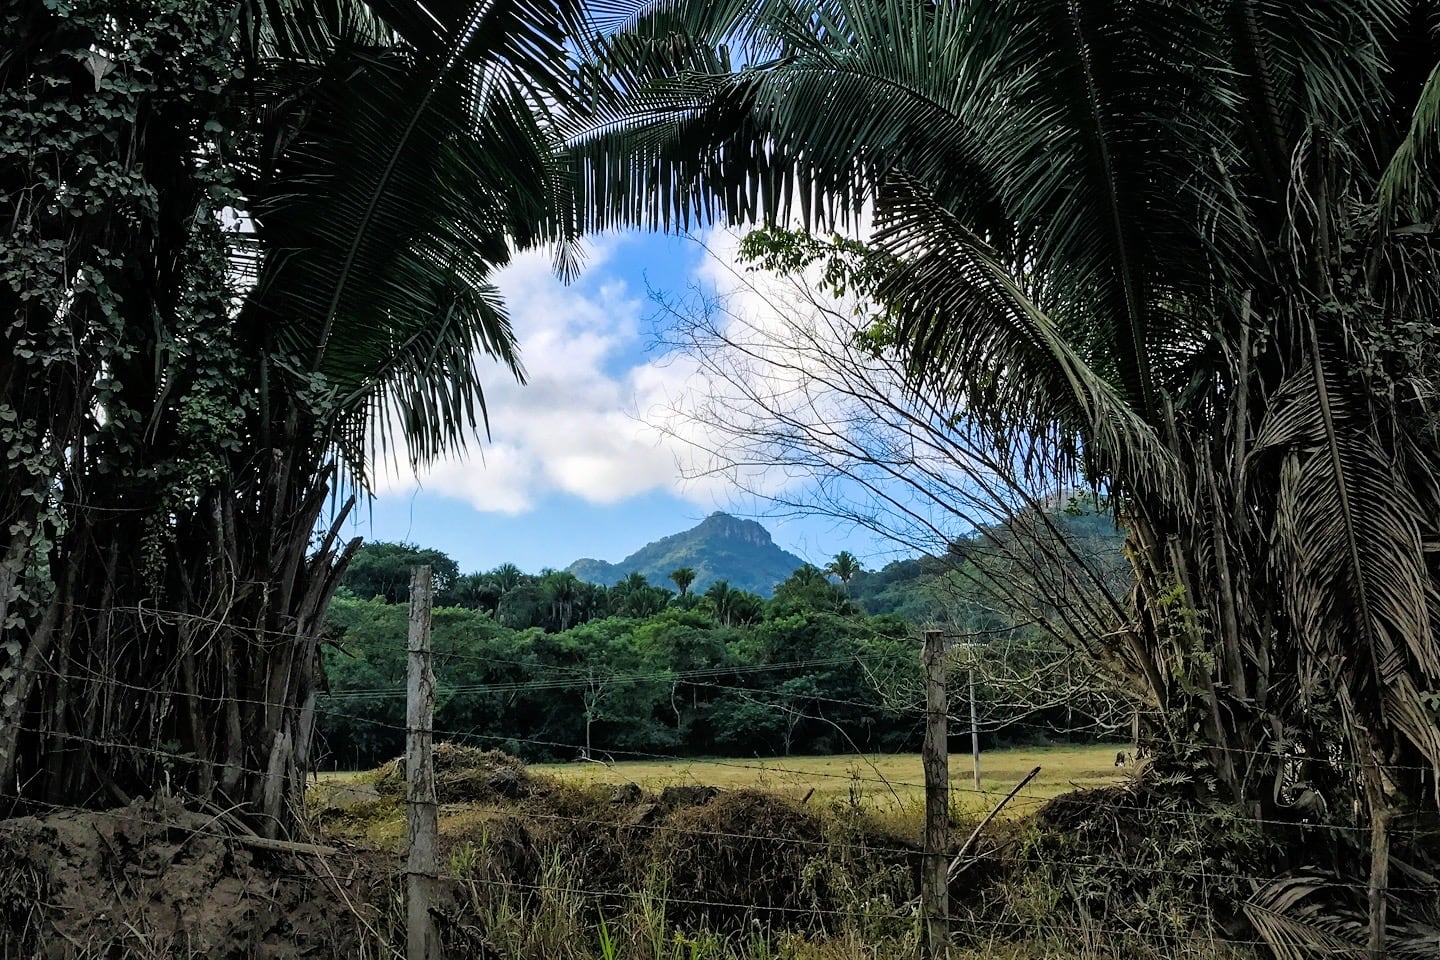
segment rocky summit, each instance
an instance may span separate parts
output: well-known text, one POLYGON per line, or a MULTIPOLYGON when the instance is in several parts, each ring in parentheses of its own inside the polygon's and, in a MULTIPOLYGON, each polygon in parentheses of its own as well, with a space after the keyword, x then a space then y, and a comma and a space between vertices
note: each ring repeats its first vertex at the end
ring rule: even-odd
POLYGON ((611 586, 633 573, 642 573, 653 585, 668 586, 670 572, 682 566, 696 570, 696 579, 690 590, 701 592, 717 581, 726 580, 734 587, 769 597, 776 586, 806 561, 776 546, 769 532, 758 522, 716 512, 691 529, 649 543, 618 563, 586 558, 572 563, 567 569, 583 580, 611 586))

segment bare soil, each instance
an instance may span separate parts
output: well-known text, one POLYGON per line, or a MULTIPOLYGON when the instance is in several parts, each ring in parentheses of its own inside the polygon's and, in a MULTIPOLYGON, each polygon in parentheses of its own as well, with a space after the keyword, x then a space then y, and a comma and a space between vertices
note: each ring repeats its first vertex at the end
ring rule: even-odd
POLYGON ((218 818, 184 809, 177 801, 152 800, 109 811, 61 811, 0 822, 0 957, 40 958, 139 957, 275 958, 358 956, 369 922, 350 908, 369 901, 375 871, 358 851, 341 851, 322 860, 252 848, 246 841, 225 835, 218 818))

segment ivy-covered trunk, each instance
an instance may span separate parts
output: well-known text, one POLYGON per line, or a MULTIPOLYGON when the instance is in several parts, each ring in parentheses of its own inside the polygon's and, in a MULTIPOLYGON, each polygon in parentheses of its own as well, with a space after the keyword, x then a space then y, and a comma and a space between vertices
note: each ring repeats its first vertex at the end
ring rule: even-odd
POLYGON ((309 760, 322 617, 350 551, 336 539, 348 508, 335 509, 331 444, 322 422, 293 393, 269 384, 267 337, 237 320, 234 302, 245 294, 229 204, 234 196, 238 68, 232 7, 199 0, 58 4, 36 1, 9 5, 0 17, 0 314, 6 321, 0 367, 0 793, 24 803, 63 806, 113 804, 163 787, 247 816, 267 835, 286 831, 295 821, 294 796, 309 760))
POLYGON ((187 515, 166 517, 174 525, 158 532, 170 542, 157 544, 155 515, 125 515, 104 496, 89 497, 84 512, 103 518, 93 524, 80 515, 50 557, 66 571, 40 616, 55 628, 30 632, 22 641, 35 658, 9 682, 19 708, 5 719, 6 772, 21 798, 59 806, 121 803, 162 787, 226 809, 237 806, 253 815, 256 828, 272 836, 293 824, 309 759, 323 613, 354 543, 344 548, 335 539, 344 515, 335 518, 318 550, 313 549, 312 530, 329 497, 324 483, 257 498, 237 489, 209 490, 187 515))

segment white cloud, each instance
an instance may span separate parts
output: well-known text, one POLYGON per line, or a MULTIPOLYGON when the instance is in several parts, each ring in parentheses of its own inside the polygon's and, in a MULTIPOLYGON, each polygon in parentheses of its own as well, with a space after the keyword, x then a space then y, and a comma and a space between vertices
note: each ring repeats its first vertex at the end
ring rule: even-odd
MULTIPOLYGON (((593 244, 585 277, 570 287, 555 279, 548 256, 539 252, 522 254, 496 277, 518 336, 528 383, 517 385, 497 365, 485 380, 492 435, 490 442, 472 441, 469 453, 431 464, 416 477, 407 467, 396 468, 380 482, 381 493, 405 493, 416 487, 467 502, 479 511, 521 514, 536 508, 547 494, 567 493, 597 504, 611 504, 654 490, 668 491, 707 509, 733 501, 741 491, 771 496, 804 479, 769 463, 737 464, 734 452, 716 457, 707 452, 733 443, 733 434, 705 424, 707 404, 723 406, 710 417, 731 425, 751 415, 719 369, 703 358, 681 350, 647 358, 641 355, 649 303, 617 279, 607 266, 628 254, 625 237, 605 237, 593 244)), ((729 300, 729 312, 738 337, 751 337, 773 361, 790 322, 784 305, 794 292, 779 280, 744 272, 736 266, 740 233, 713 228, 699 238, 706 252, 693 276, 659 278, 673 294, 694 283, 729 300)), ((803 358, 796 353, 795 383, 806 379, 803 358)), ((765 375, 783 386, 785 375, 771 368, 765 375)))
MULTIPOLYGON (((710 505, 714 498, 682 480, 676 457, 687 454, 682 446, 642 419, 657 381, 650 364, 640 363, 641 331, 645 302, 622 283, 606 277, 606 262, 625 254, 625 238, 604 238, 593 246, 586 277, 568 287, 555 278, 545 253, 524 253, 496 277, 518 336, 528 383, 518 385, 496 365, 485 380, 491 427, 491 441, 473 440, 468 455, 448 458, 422 469, 418 478, 402 466, 380 481, 381 493, 407 492, 416 486, 462 500, 481 511, 520 514, 535 508, 548 493, 563 492, 605 505, 660 488, 710 505)), ((684 390, 682 377, 664 376, 668 389, 684 390)))

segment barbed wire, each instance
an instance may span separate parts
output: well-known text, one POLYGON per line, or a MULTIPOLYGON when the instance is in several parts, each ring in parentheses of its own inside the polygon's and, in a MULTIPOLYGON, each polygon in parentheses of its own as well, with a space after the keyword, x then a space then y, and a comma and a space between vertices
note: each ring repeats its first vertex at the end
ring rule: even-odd
MULTIPOLYGON (((439 871, 434 876, 455 882, 584 896, 595 899, 646 898, 669 904, 759 912, 852 917, 873 915, 873 908, 860 907, 849 909, 816 905, 801 906, 675 896, 656 890, 598 889, 506 879, 485 878, 466 873, 439 871)), ((255 837, 181 824, 173 817, 160 818, 146 815, 134 807, 100 810, 33 799, 30 804, 56 813, 77 814, 122 822, 131 822, 168 830, 178 828, 192 838, 197 836, 244 845, 255 837)), ((910 856, 921 854, 914 847, 888 848, 869 843, 780 837, 769 834, 745 834, 685 827, 676 831, 688 836, 795 844, 813 848, 838 848, 859 849, 871 853, 895 853, 910 856)), ((624 824, 613 821, 526 812, 529 818, 630 829, 674 829, 662 824, 646 825, 624 824)), ((305 854, 305 858, 346 860, 353 866, 366 860, 361 848, 334 847, 305 854)), ((1051 858, 1007 857, 1007 862, 1038 866, 1096 867, 1096 862, 1051 858)), ((287 882, 313 883, 317 877, 313 872, 291 873, 271 868, 265 876, 287 882)), ((1104 867, 1119 873, 1131 868, 1152 871, 1172 868, 1109 858, 1104 867)), ((1320 880, 1314 877, 1306 882, 1317 888, 1369 890, 1369 883, 1320 880)), ((1269 882, 1281 877, 1210 872, 1202 874, 1212 880, 1245 880, 1269 882)), ((1028 924, 991 918, 972 918, 971 922, 998 928, 1029 928, 1028 924)), ((1435 892, 1435 886, 1387 886, 1380 888, 1386 892, 1435 892)), ((1049 929, 1083 933, 1084 927, 1046 924, 1049 929)), ((1234 945, 1261 945, 1265 942, 1224 938, 1225 943, 1234 945)), ((1163 939, 1194 939, 1194 935, 1159 932, 1163 939)), ((0 821, 0 830, 15 829, 15 825, 0 821)), ((186 808, 186 812, 206 815, 186 808)), ((336 838, 326 838, 332 845, 336 838)))
MULTIPOLYGON (((527 881, 510 878, 484 877, 452 868, 429 875, 462 886, 584 898, 601 903, 625 900, 738 912, 750 916, 788 915, 793 917, 872 918, 881 912, 898 919, 915 913, 915 903, 861 901, 850 907, 772 902, 767 903, 670 894, 662 888, 633 889, 627 886, 603 889, 566 882, 527 881)), ((321 870, 288 871, 273 862, 263 868, 263 877, 274 882, 309 885, 328 878, 354 917, 383 942, 383 936, 345 893, 329 862, 333 860, 348 864, 352 876, 367 858, 360 849, 333 848, 306 853, 300 860, 317 862, 321 870)), ((176 822, 176 818, 149 816, 133 806, 117 810, 99 811, 44 801, 32 801, 33 805, 59 813, 112 819, 118 823, 137 823, 169 832, 177 828, 187 835, 181 846, 197 836, 244 846, 251 837, 176 822)), ((966 917, 967 927, 972 931, 1031 933, 1035 929, 1032 923, 995 917, 966 917)), ((1167 942, 1216 941, 1213 934, 1150 929, 1135 935, 1167 942)), ((1094 933, 1093 928, 1047 920, 1045 932, 1083 935, 1094 933)), ((685 830, 687 834, 771 840, 775 837, 727 834, 722 832, 685 830)), ((1218 939, 1229 946, 1264 946, 1266 941, 1228 937, 1218 939)), ((17 829, 14 823, 0 822, 0 831, 17 829)), ((397 863, 390 873, 397 876, 407 872, 397 863)), ((163 873, 147 878, 162 883, 163 873)), ((825 846, 811 841, 810 846, 825 846)))
MULTIPOLYGON (((467 653, 439 651, 431 654, 437 660, 496 663, 551 672, 569 672, 574 677, 467 684, 438 684, 438 692, 449 695, 526 692, 573 688, 591 680, 622 683, 652 683, 677 682, 699 687, 809 700, 866 709, 896 712, 900 709, 882 702, 832 697, 827 695, 697 682, 706 677, 742 676, 817 666, 833 666, 851 663, 892 662, 890 653, 799 659, 769 664, 747 664, 698 668, 687 671, 664 670, 635 674, 611 672, 596 673, 593 668, 502 658, 467 653)), ((195 613, 138 605, 103 608, 63 601, 65 607, 94 613, 125 612, 142 617, 177 618, 211 624, 246 633, 294 641, 295 631, 273 630, 259 626, 241 625, 195 613)), ((82 665, 93 680, 136 691, 162 693, 166 696, 230 702, 269 708, 291 706, 285 703, 229 695, 215 697, 180 689, 160 689, 98 674, 87 665, 82 665)), ((1304 761, 1361 770, 1366 762, 1346 758, 1206 744, 1201 748, 1244 757, 1304 761)), ((397 699, 406 695, 402 682, 383 688, 353 688, 319 693, 322 698, 365 700, 397 699)), ((1073 647, 1035 645, 1027 642, 1019 646, 1028 653, 1077 654, 1073 647)), ((1379 766, 1386 770, 1437 773, 1431 765, 1386 763, 1379 766)), ((1185 741, 1160 739, 1151 734, 1143 738, 1147 743, 1188 748, 1198 746, 1185 741)), ((53 668, 39 667, 36 672, 62 680, 72 676, 53 668)), ((1163 717, 1164 711, 1139 709, 1140 716, 1163 717)), ((966 631, 943 631, 949 636, 966 636, 966 631)), ((1053 708, 1062 704, 1048 703, 1034 710, 1053 708)), ((403 660, 404 646, 397 644, 397 654, 403 660)), ((982 726, 979 732, 994 733, 995 729, 982 726)), ((1056 731, 1055 725, 1043 725, 1043 730, 1056 731)))
MULTIPOLYGON (((802 780, 815 778, 844 781, 848 783, 871 783, 894 787, 900 786, 922 790, 927 786, 920 781, 865 776, 858 773, 831 773, 827 771, 801 769, 767 762, 750 763, 731 758, 691 757, 618 748, 601 751, 609 755, 624 755, 646 761, 681 763, 758 771, 763 774, 787 774, 802 780)), ((433 736, 460 742, 466 740, 499 743, 510 742, 583 752, 583 745, 531 738, 435 729, 433 736)), ((1324 822, 1307 823, 1297 820, 1257 817, 1233 812, 1231 820, 1253 824, 1294 828, 1305 826, 1319 830, 1343 831, 1367 836, 1371 828, 1324 822)), ((989 789, 968 787, 952 781, 947 787, 951 794, 959 793, 997 799, 1005 795, 1003 788, 989 789)), ((1056 796, 1021 792, 1011 802, 1044 804, 1056 800, 1056 796)), ((1200 811, 1166 810, 1167 815, 1213 820, 1215 814, 1200 811)), ((351 716, 355 720, 404 732, 410 730, 406 726, 368 718, 351 716)), ((838 754, 831 757, 843 757, 856 755, 838 754)))
MULTIPOLYGON (((1142 745, 1218 751, 1234 756, 1309 763, 1360 770, 1366 766, 1361 761, 1329 756, 1215 745, 1200 745, 1176 739, 1168 740, 1151 733, 1142 738, 1142 745)), ((86 667, 92 679, 118 688, 168 697, 187 698, 218 703, 231 702, 266 708, 291 708, 297 705, 286 702, 227 695, 219 696, 202 694, 179 688, 130 683, 114 677, 100 675, 86 667)), ((863 709, 904 712, 881 703, 823 696, 807 691, 789 691, 690 681, 681 679, 683 683, 701 688, 858 707, 863 709)), ((328 704, 350 700, 342 695, 322 692, 317 697, 316 713, 390 729, 402 734, 408 731, 403 725, 331 708, 328 704)), ((444 731, 445 736, 478 738, 501 743, 510 741, 553 749, 583 751, 583 745, 503 734, 482 734, 471 731, 444 731)), ((606 747, 602 752, 660 761, 697 760, 695 755, 671 754, 606 747)), ((978 725, 978 732, 991 734, 1006 726, 1019 726, 1053 733, 1060 732, 1054 724, 1028 724, 1022 720, 978 725)), ((1381 770, 1433 773, 1435 769, 1426 765, 1385 763, 1378 765, 1381 770)), ((476 691, 468 686, 437 684, 437 693, 454 696, 476 691)), ((37 673, 59 679, 73 679, 73 675, 43 665, 35 669, 37 673)), ((399 686, 386 692, 384 699, 404 698, 405 689, 399 686)), ((833 658, 821 658, 814 661, 791 661, 775 667, 789 667, 809 662, 829 663, 833 658)), ((1139 711, 1141 716, 1161 717, 1163 711, 1139 711)), ((951 731, 952 736, 968 736, 968 728, 951 731)), ((710 760, 751 768, 756 766, 732 761, 710 760)), ((897 785, 915 786, 919 784, 888 781, 897 785)), ((516 692, 537 688, 519 685, 516 692)), ((540 686, 539 690, 560 689, 556 686, 540 686)), ((177 752, 173 754, 178 760, 186 755, 177 752)), ((1110 745, 1118 746, 1129 741, 1117 741, 1110 745)), ((50 734, 54 731, 27 731, 50 734)), ((110 745, 123 745, 119 740, 110 745)), ((658 675, 649 682, 658 682, 658 675)), ((353 698, 359 700, 381 698, 353 698)))
MULTIPOLYGON (((439 878, 491 887, 501 887, 537 892, 549 892, 600 899, 615 898, 654 899, 663 903, 765 913, 785 913, 805 916, 868 917, 874 914, 873 908, 844 909, 817 905, 799 906, 783 904, 749 904, 741 902, 685 897, 644 890, 622 890, 605 891, 559 884, 476 877, 462 874, 438 873, 439 878)), ((1009 921, 997 918, 976 918, 972 921, 979 926, 1028 932, 1034 932, 1035 924, 1022 921, 1009 921)), ((1153 931, 1146 934, 1163 940, 1178 941, 1192 940, 1213 941, 1213 936, 1202 934, 1185 934, 1172 931, 1153 931)), ((1047 922, 1046 928, 1055 931, 1079 934, 1094 933, 1093 928, 1047 922)), ((1224 938, 1221 942, 1238 946, 1266 946, 1266 941, 1224 938)))
MULTIPOLYGON (((763 762, 753 764, 734 760, 645 753, 645 759, 705 767, 722 767, 756 771, 762 776, 790 776, 802 783, 818 779, 839 780, 848 784, 865 783, 924 790, 927 784, 917 781, 865 776, 857 771, 841 773, 785 766, 763 762)), ((143 753, 192 765, 200 762, 193 755, 124 741, 97 738, 75 733, 20 727, 25 732, 53 737, 89 746, 143 753)), ((1368 834, 1370 827, 1259 817, 1228 811, 1224 817, 1227 821, 1261 826, 1368 834)), ((461 742, 465 740, 515 740, 533 745, 568 746, 558 742, 440 730, 434 730, 435 738, 461 742)), ((1218 818, 1214 812, 1172 809, 1152 810, 1116 803, 1109 805, 1114 809, 1211 822, 1218 818)), ((1064 795, 1021 792, 1008 801, 1010 806, 1038 808, 1064 799, 1064 795)), ((962 794, 996 800, 1006 795, 1003 789, 979 789, 952 782, 946 787, 951 795, 962 794)), ((240 765, 211 762, 216 769, 232 768, 253 776, 269 776, 269 770, 240 765)), ((356 720, 388 726, 403 731, 405 726, 380 723, 369 718, 351 717, 356 720)), ((637 751, 613 751, 635 755, 637 751)))
MULTIPOLYGON (((664 823, 640 823, 594 817, 580 817, 528 809, 523 812, 525 819, 604 827, 617 830, 662 832, 667 831, 688 836, 743 841, 759 841, 823 849, 842 849, 910 857, 924 855, 918 845, 890 846, 867 839, 844 840, 810 837, 790 837, 760 833, 743 833, 701 828, 689 824, 679 827, 664 823)), ((174 818, 158 819, 144 815, 132 806, 115 809, 103 809, 36 799, 25 799, 24 804, 57 812, 136 822, 155 827, 178 827, 191 835, 242 843, 264 839, 229 831, 208 829, 209 824, 217 823, 241 806, 235 806, 211 817, 206 826, 197 828, 177 823, 174 818)), ((1029 857, 1007 852, 1005 862, 1040 867, 1096 868, 1096 861, 1068 859, 1063 857, 1029 857)), ((1114 872, 1163 870, 1174 872, 1173 866, 1143 863, 1139 860, 1126 861, 1109 850, 1103 867, 1114 872)), ((1197 862, 1201 872, 1210 879, 1271 882, 1284 876, 1214 872, 1205 873, 1202 860, 1197 862)), ((1322 888, 1369 890, 1369 882, 1312 879, 1309 884, 1322 888)), ((1381 887, 1388 892, 1435 893, 1435 885, 1391 885, 1381 887)), ((181 802, 194 798, 175 792, 160 797, 181 802)), ((1033 803, 1045 803, 1055 798, 1021 796, 1033 803)), ((1163 810, 1153 812, 1162 817, 1178 815, 1183 811, 1163 810)), ((363 859, 357 848, 347 854, 353 862, 363 859)), ((319 856, 331 856, 347 853, 338 847, 319 856)), ((204 816, 210 811, 186 808, 186 812, 204 816)), ((982 851, 971 859, 984 859, 995 851, 982 851)), ((712 906, 747 906, 733 903, 711 903, 712 906)), ((1269 822, 1240 817, 1244 822, 1269 822)), ((326 842, 333 844, 338 838, 329 837, 326 842)), ((6 823, 0 820, 0 830, 6 829, 6 823)), ((1135 810, 1115 805, 1115 809, 1135 810)), ((311 874, 302 878, 314 880, 311 874)))
MULTIPOLYGON (((908 857, 924 856, 920 845, 892 846, 864 839, 846 840, 788 837, 774 834, 740 833, 701 828, 691 824, 679 826, 662 822, 642 823, 549 813, 527 808, 523 814, 526 820, 558 822, 576 825, 600 826, 621 831, 641 831, 747 842, 754 841, 811 848, 852 850, 866 853, 908 857)), ((1096 868, 1097 861, 1052 857, 1027 856, 1007 851, 1003 857, 1007 863, 1038 867, 1096 868)), ((1126 860, 1109 850, 1102 867, 1115 873, 1156 871, 1177 872, 1173 864, 1145 863, 1138 859, 1126 860)), ((1196 858, 1195 865, 1202 879, 1268 882, 1280 879, 1281 875, 1266 876, 1261 874, 1206 871, 1203 858, 1196 858)), ((1369 881, 1315 880, 1315 885, 1329 889, 1369 890, 1369 881)), ((1433 885, 1392 885, 1383 887, 1388 892, 1436 893, 1440 889, 1433 885)), ((979 861, 996 854, 996 850, 980 851, 970 859, 979 861)), ((1141 811, 1154 813, 1161 817, 1170 815, 1173 811, 1141 811)), ((1047 798, 1028 798, 1033 802, 1047 803, 1047 798)), ((950 850, 943 853, 948 859, 956 851, 950 850)), ((1116 806, 1112 809, 1135 810, 1116 806)))
MULTIPOLYGON (((436 872, 437 878, 476 889, 517 891, 531 894, 582 897, 601 904, 624 900, 711 911, 730 911, 749 916, 789 916, 802 923, 806 917, 874 920, 878 900, 838 905, 832 903, 756 902, 700 895, 672 895, 662 888, 601 887, 563 879, 553 882, 479 876, 455 866, 464 861, 458 845, 466 836, 450 834, 449 868, 436 872)), ((1185 866, 1145 858, 1146 847, 1127 857, 1125 849, 1107 849, 1102 859, 1085 860, 1062 856, 1038 856, 1011 848, 1003 838, 999 845, 975 851, 967 862, 996 858, 1017 868, 1098 870, 1105 876, 1152 877, 1163 873, 1197 884, 1207 905, 1214 884, 1251 884, 1259 890, 1290 875, 1229 872, 1200 856, 1185 866)), ((913 858, 923 854, 914 845, 897 845, 860 834, 850 837, 790 837, 771 833, 716 830, 695 823, 637 822, 616 817, 582 816, 546 811, 529 803, 516 809, 525 822, 546 821, 577 827, 588 826, 616 832, 619 843, 627 831, 667 832, 671 835, 746 843, 793 844, 805 850, 857 853, 862 857, 885 856, 913 858)), ((223 829, 210 829, 223 818, 218 814, 197 825, 132 806, 117 810, 95 810, 76 805, 31 799, 29 805, 56 813, 73 813, 136 822, 163 829, 179 828, 184 834, 181 845, 198 836, 244 845, 249 838, 223 829)), ((324 869, 358 922, 366 924, 376 937, 381 937, 365 913, 352 903, 329 867, 331 861, 349 864, 352 872, 380 851, 341 848, 305 853, 320 864, 308 872, 286 872, 277 860, 262 868, 266 878, 287 883, 315 883, 324 869)), ((1106 808, 1139 815, 1144 820, 1193 816, 1194 844, 1201 849, 1199 820, 1216 821, 1214 812, 1138 809, 1127 804, 1096 802, 1093 796, 1081 801, 1088 815, 1104 816, 1106 808)), ((1157 943, 1210 942, 1233 946, 1265 946, 1267 941, 1156 927, 1135 932, 1135 936, 1157 943)), ((1016 936, 1033 931, 1032 922, 977 915, 965 919, 968 928, 957 931, 959 936, 1016 936)), ((762 764, 757 768, 769 773, 793 773, 804 779, 831 776, 851 781, 882 782, 922 788, 925 784, 762 764)), ((1359 893, 1376 889, 1368 882, 1329 875, 1306 875, 1306 887, 1314 891, 1341 890, 1359 893)), ((66 738, 105 748, 145 750, 165 759, 195 761, 188 755, 111 740, 64 734, 66 738)), ((1096 927, 1052 920, 1045 923, 1046 932, 1062 935, 1093 935, 1096 927)), ((1381 894, 1435 894, 1435 885, 1380 884, 1381 894)), ((880 902, 881 912, 899 919, 909 915, 914 907, 897 901, 880 902)), ((1223 819, 1260 825, 1277 823, 1298 827, 1294 822, 1227 814, 1223 819)), ((1029 807, 1054 802, 1054 797, 1018 795, 1012 802, 1029 807)), ((998 793, 951 786, 951 792, 981 793, 993 800, 998 793)), ((663 760, 685 760, 681 756, 659 755, 663 760)), ((439 730, 434 735, 444 737, 456 732, 439 730)), ((753 769, 755 764, 722 763, 753 769)), ((398 876, 398 863, 388 873, 398 876)), ((259 774, 264 771, 245 768, 248 773, 259 774)), ((175 795, 182 803, 191 798, 175 795)))

